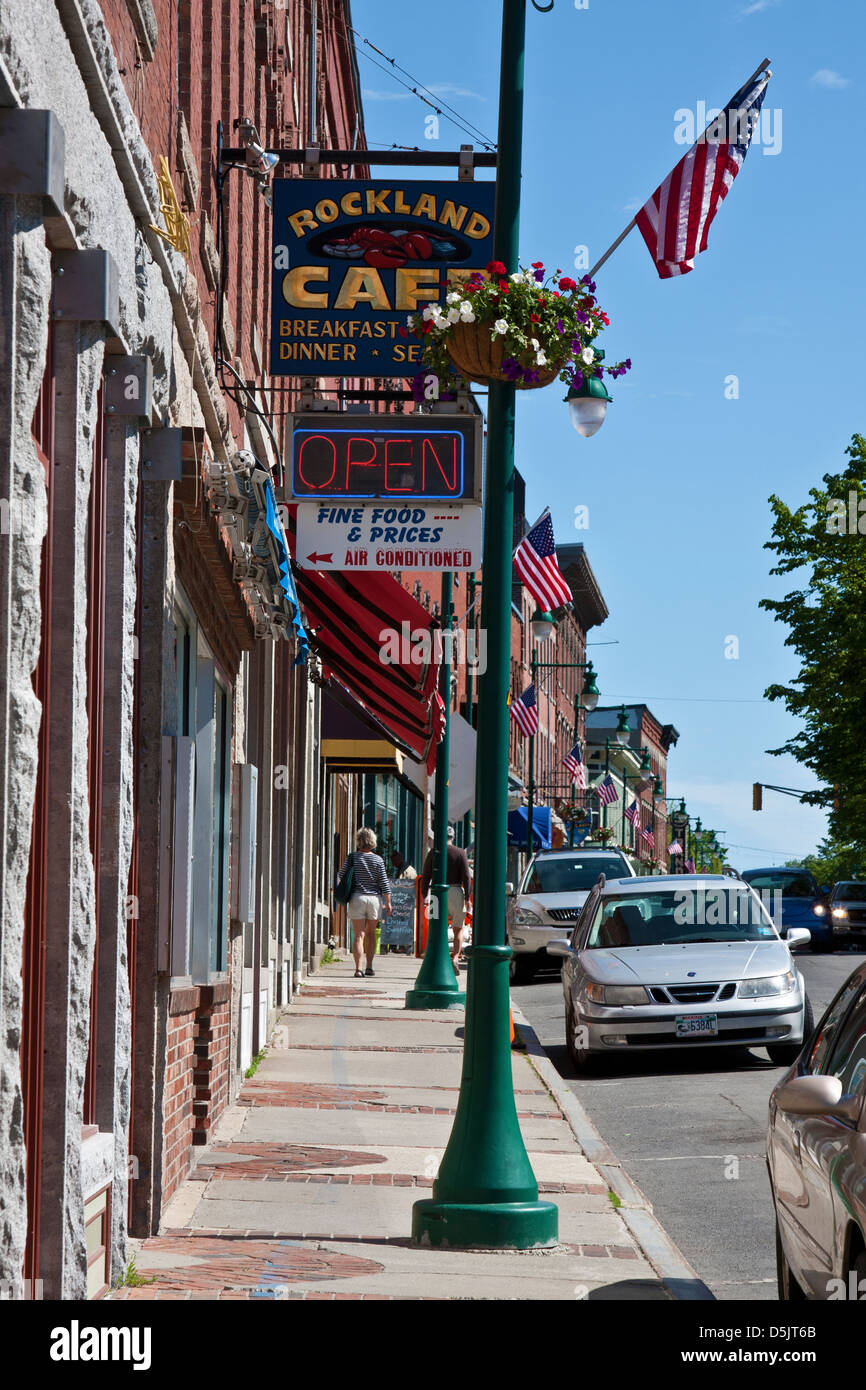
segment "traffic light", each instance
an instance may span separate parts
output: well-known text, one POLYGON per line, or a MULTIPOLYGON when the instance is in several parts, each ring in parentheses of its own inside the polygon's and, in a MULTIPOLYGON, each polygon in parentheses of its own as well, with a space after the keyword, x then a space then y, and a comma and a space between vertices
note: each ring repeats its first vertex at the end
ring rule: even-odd
POLYGON ((762 811, 762 784, 757 782, 753 784, 753 811, 762 811))

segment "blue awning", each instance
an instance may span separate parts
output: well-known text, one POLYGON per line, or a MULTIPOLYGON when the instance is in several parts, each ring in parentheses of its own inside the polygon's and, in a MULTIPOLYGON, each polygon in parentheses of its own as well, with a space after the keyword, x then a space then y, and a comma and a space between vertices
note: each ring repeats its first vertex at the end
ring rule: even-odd
POLYGON ((276 544, 279 563, 279 582, 297 638, 297 656, 294 665, 306 664, 309 648, 307 636, 302 620, 300 607, 290 567, 290 556, 284 530, 279 516, 271 483, 269 479, 265 482, 266 511, 265 523, 276 544))
MULTIPOLYGON (((533 848, 550 849, 552 842, 551 809, 547 806, 533 806, 532 822, 533 848)), ((508 814, 508 844, 525 847, 527 839, 528 819, 528 807, 520 806, 508 814)))

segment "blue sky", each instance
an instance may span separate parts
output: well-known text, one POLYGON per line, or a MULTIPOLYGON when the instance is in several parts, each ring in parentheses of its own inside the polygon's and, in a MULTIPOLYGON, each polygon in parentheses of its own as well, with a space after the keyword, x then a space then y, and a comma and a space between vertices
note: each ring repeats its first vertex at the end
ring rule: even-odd
MULTIPOLYGON (((772 59, 762 144, 754 144, 691 275, 660 282, 639 233, 634 230, 598 275, 598 295, 612 322, 602 341, 609 361, 631 356, 633 372, 611 384, 614 401, 601 432, 585 441, 571 429, 560 386, 519 394, 517 463, 527 480, 527 511, 534 515, 550 504, 558 540, 583 540, 611 613, 607 623, 590 634, 595 662, 603 701, 643 701, 682 735, 669 765, 669 792, 684 793, 689 810, 726 834, 732 864, 746 868, 811 851, 824 830, 822 813, 766 792, 762 814, 751 812, 752 781, 811 788, 814 776, 791 759, 767 756, 795 730, 783 708, 761 700, 765 686, 795 674, 795 656, 783 646, 785 631, 756 605, 792 586, 769 576, 770 493, 799 504, 825 471, 838 471, 852 433, 863 430, 864 213, 862 69, 866 8, 846 0, 747 0, 705 5, 669 0, 589 0, 586 9, 558 0, 550 15, 528 8, 521 259, 570 269, 576 246, 588 246, 591 265, 686 150, 674 140, 678 111, 723 105, 765 57, 772 59), (574 530, 575 506, 589 507, 589 530, 574 530), (725 659, 726 638, 738 638, 739 659, 725 659), (729 376, 738 377, 738 399, 724 396, 729 376)), ((493 138, 497 123, 500 5, 492 0, 440 0, 434 10, 389 0, 353 0, 354 27, 493 138)), ((428 109, 369 61, 358 41, 368 141, 432 147, 424 137, 428 109)), ((470 137, 441 120, 438 146, 455 149, 470 137)))

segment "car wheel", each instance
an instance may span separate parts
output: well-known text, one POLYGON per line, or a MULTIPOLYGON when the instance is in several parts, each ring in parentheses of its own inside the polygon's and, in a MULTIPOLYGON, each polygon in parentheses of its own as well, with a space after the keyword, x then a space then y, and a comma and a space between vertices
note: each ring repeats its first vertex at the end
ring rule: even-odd
POLYGON ((861 1249, 858 1254, 852 1267, 854 1273, 856 1274, 858 1282, 858 1288, 862 1288, 861 1280, 866 1280, 866 1249, 861 1249))
POLYGON ((806 994, 804 1006, 803 1039, 801 1043, 784 1043, 766 1047, 770 1059, 775 1065, 789 1066, 795 1062, 803 1046, 814 1030, 814 1023, 813 1012, 810 999, 806 994))
POLYGON ((577 1027, 572 1004, 570 1000, 566 1004, 565 1018, 566 1046, 569 1059, 575 1071, 580 1074, 585 1075, 591 1072, 595 1064, 596 1059, 587 1047, 579 1046, 577 1035, 577 1027))
POLYGON ((797 1281, 789 1265, 783 1249, 777 1216, 775 1230, 777 1282, 778 1297, 780 1301, 804 1301, 806 1296, 797 1281))
POLYGON ((509 963, 509 979, 511 984, 516 985, 527 984, 531 981, 535 973, 535 962, 532 956, 526 955, 520 955, 513 953, 509 963))

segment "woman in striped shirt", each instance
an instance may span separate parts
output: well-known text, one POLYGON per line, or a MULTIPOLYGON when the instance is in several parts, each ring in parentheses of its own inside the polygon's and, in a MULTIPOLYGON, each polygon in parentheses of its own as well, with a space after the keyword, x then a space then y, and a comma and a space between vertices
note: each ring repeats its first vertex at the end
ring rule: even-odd
POLYGON ((386 915, 391 913, 391 898, 383 859, 376 853, 377 839, 375 831, 363 826, 356 834, 356 852, 348 856, 340 871, 341 879, 351 865, 354 869, 353 893, 347 907, 347 916, 353 924, 353 951, 355 962, 355 977, 373 976, 372 962, 376 947, 376 927, 381 911, 381 901, 384 900, 386 915), (367 964, 366 972, 361 969, 362 953, 366 954, 367 964))

